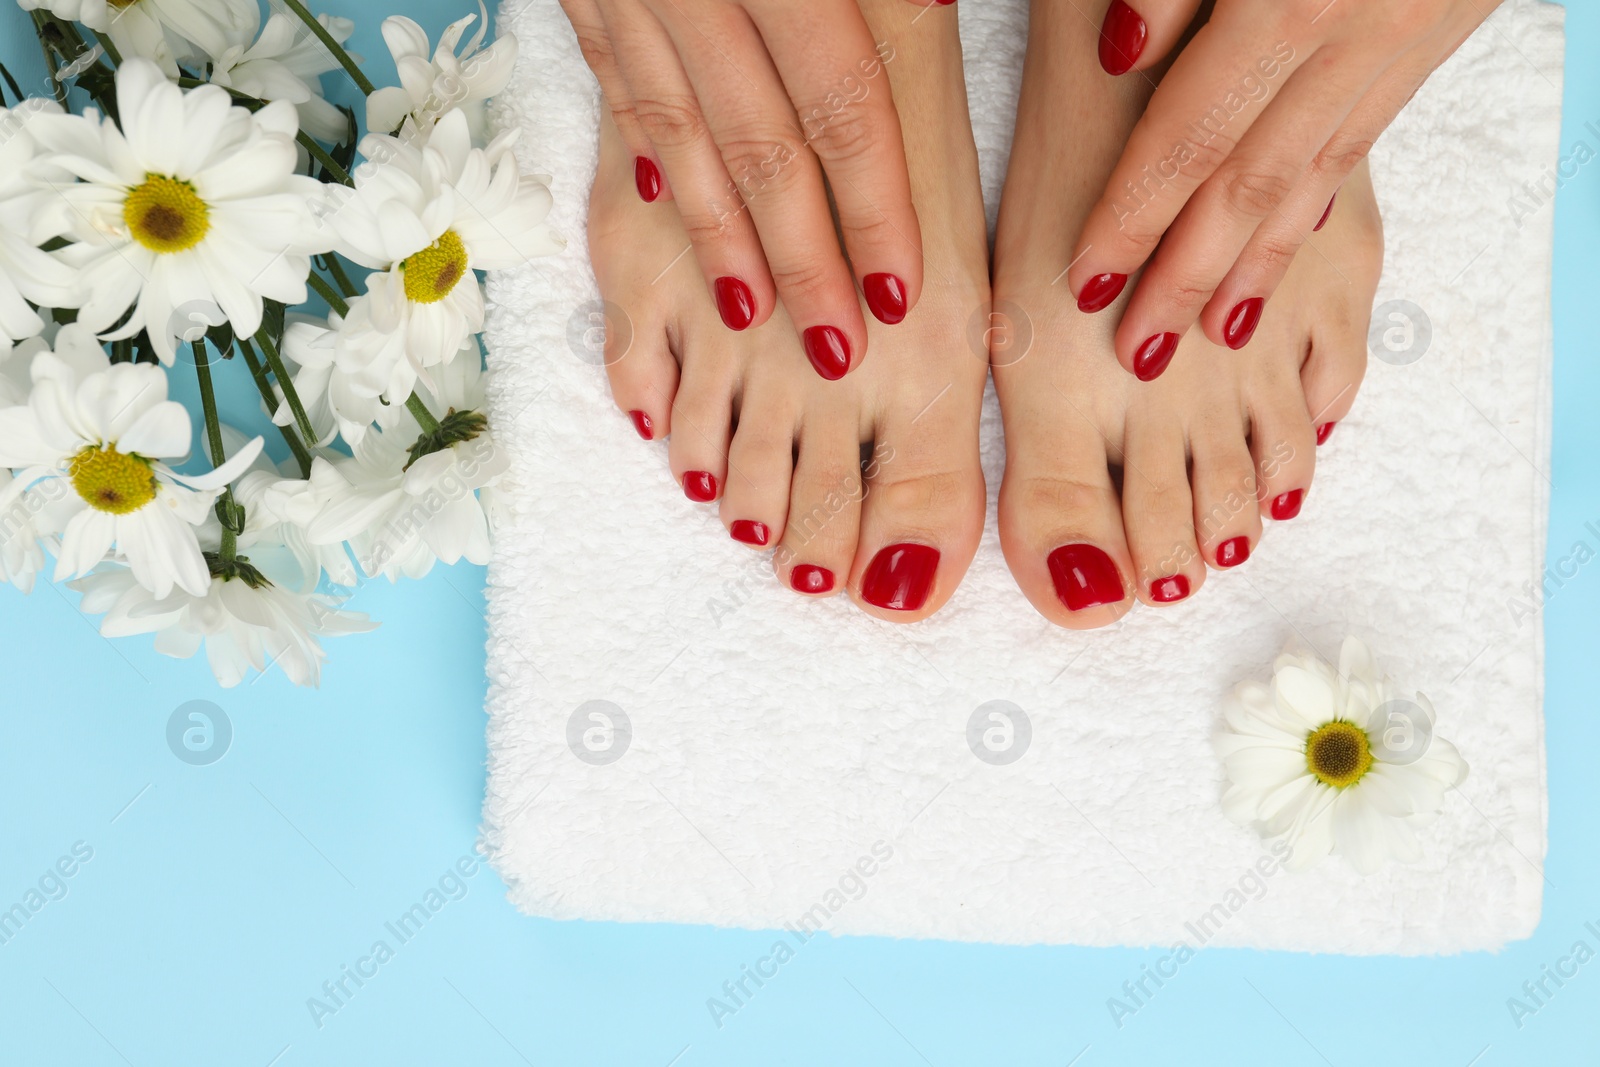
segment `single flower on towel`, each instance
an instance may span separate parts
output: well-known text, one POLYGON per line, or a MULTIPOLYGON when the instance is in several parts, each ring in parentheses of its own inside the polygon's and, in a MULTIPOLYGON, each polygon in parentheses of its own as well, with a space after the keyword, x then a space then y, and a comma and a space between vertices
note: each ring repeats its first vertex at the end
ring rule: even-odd
POLYGON ((1223 811, 1236 822, 1257 825, 1268 838, 1282 838, 1293 848, 1288 868, 1303 871, 1331 854, 1343 855, 1361 874, 1372 873, 1390 859, 1414 863, 1423 853, 1418 833, 1442 810, 1446 793, 1464 780, 1469 769, 1453 744, 1433 733, 1435 711, 1426 697, 1402 698, 1378 671, 1369 648, 1352 636, 1343 643, 1337 668, 1314 654, 1285 652, 1275 660, 1272 683, 1244 682, 1232 693, 1225 707, 1227 729, 1214 742, 1231 782, 1222 799, 1223 811))
POLYGON ((480 26, 461 54, 455 52, 462 36, 476 16, 467 16, 447 26, 430 61, 427 35, 416 22, 403 16, 392 16, 382 23, 382 33, 394 59, 401 85, 381 88, 367 98, 368 129, 374 132, 396 134, 408 140, 426 137, 436 122, 451 109, 462 113, 475 144, 483 144, 487 138, 486 100, 503 89, 510 77, 517 53, 517 38, 506 32, 487 48, 479 49, 487 28, 487 16, 480 4, 480 26))

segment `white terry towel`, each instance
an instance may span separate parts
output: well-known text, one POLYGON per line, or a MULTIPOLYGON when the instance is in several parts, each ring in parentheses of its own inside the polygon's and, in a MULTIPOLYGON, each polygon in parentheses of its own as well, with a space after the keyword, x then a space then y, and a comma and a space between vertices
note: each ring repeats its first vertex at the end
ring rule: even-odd
MULTIPOLYGON (((1562 58, 1561 8, 1511 0, 1437 73, 1379 144, 1371 160, 1389 241, 1372 365, 1353 413, 1323 450, 1305 516, 1272 527, 1246 567, 1213 576, 1193 602, 1166 610, 1137 609, 1113 630, 1077 634, 1050 626, 1027 605, 1002 562, 993 516, 1004 451, 991 392, 983 426, 990 509, 985 539, 961 589, 933 620, 902 628, 865 617, 844 597, 804 603, 772 579, 766 559, 729 540, 713 509, 688 504, 669 474, 663 444, 643 445, 615 405, 583 335, 598 304, 582 230, 596 153, 597 91, 555 0, 504 0, 500 22, 522 42, 514 80, 499 102, 501 120, 523 127, 523 162, 554 174, 555 220, 572 242, 562 256, 489 278, 492 417, 511 466, 489 585, 489 770, 484 836, 515 905, 532 915, 1023 943, 1232 945, 1352 953, 1436 953, 1493 947, 1530 934, 1538 921, 1545 842, 1541 622, 1536 608, 1546 526, 1550 345, 1548 286, 1562 58), (1332 659, 1345 632, 1365 638, 1404 691, 1425 691, 1473 770, 1429 832, 1425 860, 1362 878, 1337 857, 1304 875, 1251 876, 1265 846, 1221 813, 1222 768, 1210 745, 1224 694, 1298 636, 1332 659), (1001 766, 977 759, 967 737, 975 709, 995 700, 1023 709, 1031 732, 1022 758, 1001 766)), ((968 83, 991 213, 1002 181, 1022 58, 1025 6, 1017 0, 962 0, 968 83)))

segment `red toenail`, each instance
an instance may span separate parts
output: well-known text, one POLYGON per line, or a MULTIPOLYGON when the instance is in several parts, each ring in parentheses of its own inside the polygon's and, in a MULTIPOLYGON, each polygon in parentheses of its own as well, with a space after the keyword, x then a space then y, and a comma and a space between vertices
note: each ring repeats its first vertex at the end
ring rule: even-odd
POLYGON ((1217 565, 1221 568, 1230 568, 1243 563, 1249 558, 1250 550, 1249 538, 1245 536, 1237 536, 1221 543, 1217 548, 1216 557, 1217 565))
POLYGON ((764 546, 768 544, 770 533, 768 526, 760 522, 749 520, 737 520, 730 526, 730 534, 732 538, 747 545, 764 546))
POLYGON ((1325 225, 1329 218, 1337 196, 1337 191, 1327 204, 1327 205, 1319 220, 1313 227, 1313 232, 1319 231, 1325 225))
POLYGON ((637 432, 646 441, 653 439, 653 423, 648 414, 641 410, 630 410, 628 414, 637 432))
POLYGON ((1186 575, 1177 574, 1153 580, 1150 587, 1150 595, 1152 600, 1158 603, 1173 603, 1187 598, 1191 591, 1191 585, 1186 575))
POLYGON ((939 550, 931 546, 912 543, 897 543, 883 548, 874 556, 862 578, 861 596, 869 603, 880 608, 903 611, 916 611, 924 605, 931 590, 940 558, 939 550))
POLYGON ((1100 64, 1109 75, 1120 75, 1133 68, 1145 46, 1148 32, 1145 22, 1138 13, 1121 0, 1113 0, 1102 25, 1098 52, 1100 64))
POLYGON ((1174 356, 1179 338, 1178 334, 1170 332, 1154 335, 1145 341, 1135 354, 1133 360, 1133 370, 1138 379, 1145 382, 1152 381, 1163 373, 1174 356))
POLYGON ((1121 576, 1114 562, 1108 554, 1096 546, 1084 542, 1059 546, 1047 556, 1047 566, 1058 597, 1069 610, 1076 611, 1099 605, 1116 603, 1124 599, 1126 595, 1121 576))
POLYGON ((1077 300, 1079 310, 1086 313, 1098 312, 1108 306, 1120 295, 1127 281, 1127 274, 1105 273, 1090 278, 1084 285, 1077 300))
POLYGON ((711 473, 702 471, 687 471, 683 479, 683 486, 686 496, 691 500, 697 502, 709 502, 716 498, 718 487, 717 479, 711 473))
POLYGON ((824 567, 807 564, 801 564, 792 569, 790 583, 792 588, 799 592, 809 594, 818 594, 830 592, 834 588, 835 578, 832 571, 824 567))
POLYGON ((1331 421, 1320 425, 1316 430, 1316 444, 1319 446, 1325 444, 1330 437, 1336 425, 1336 422, 1331 421))
POLYGON ((1304 490, 1296 489, 1277 496, 1271 501, 1270 512, 1273 519, 1278 520, 1285 520, 1294 518, 1301 512, 1304 496, 1304 490))
POLYGON ((728 328, 737 331, 742 331, 750 326, 755 316, 755 301, 751 290, 742 280, 731 276, 717 278, 714 284, 715 298, 721 318, 728 328))
POLYGON ((866 301, 874 316, 884 323, 891 325, 900 323, 906 317, 906 289, 901 279, 890 273, 874 273, 863 277, 863 289, 866 301))
POLYGON ((1233 308, 1227 319, 1224 330, 1224 338, 1229 348, 1236 350, 1242 348, 1252 337, 1260 320, 1264 304, 1264 298, 1257 297, 1243 300, 1233 308))
POLYGON ((662 185, 660 171, 652 160, 643 156, 637 156, 635 163, 635 179, 638 192, 642 200, 647 203, 652 203, 660 196, 662 185))
POLYGON ((849 369, 850 345, 843 333, 834 326, 812 326, 802 333, 805 351, 816 372, 826 380, 835 381, 843 377, 849 369))

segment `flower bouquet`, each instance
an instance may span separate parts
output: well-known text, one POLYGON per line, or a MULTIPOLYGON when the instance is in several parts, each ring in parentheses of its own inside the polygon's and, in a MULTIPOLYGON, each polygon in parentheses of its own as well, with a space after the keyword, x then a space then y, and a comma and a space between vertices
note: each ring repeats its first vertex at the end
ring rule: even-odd
POLYGON ((325 637, 367 630, 376 624, 341 605, 364 578, 425 575, 436 561, 488 561, 495 484, 505 468, 484 409, 482 270, 509 268, 562 247, 545 223, 551 201, 546 179, 520 173, 510 133, 487 137, 484 101, 506 84, 517 46, 508 35, 483 48, 484 24, 464 43, 473 15, 450 25, 430 57, 428 37, 410 19, 389 18, 382 27, 402 84, 376 89, 344 46, 353 24, 309 11, 299 0, 273 0, 264 22, 256 0, 26 0, 50 73, 49 95, 27 96, 4 68, 0 105, 0 577, 27 593, 50 555, 108 638, 153 632, 157 651, 186 658, 203 649, 225 687, 275 663, 297 684, 317 684, 325 637), (216 393, 226 374, 256 392, 280 440, 272 448, 220 421, 216 393), (323 97, 321 75, 342 69, 365 96, 367 136, 359 137, 356 113, 323 97), (296 310, 313 299, 326 312, 296 310))

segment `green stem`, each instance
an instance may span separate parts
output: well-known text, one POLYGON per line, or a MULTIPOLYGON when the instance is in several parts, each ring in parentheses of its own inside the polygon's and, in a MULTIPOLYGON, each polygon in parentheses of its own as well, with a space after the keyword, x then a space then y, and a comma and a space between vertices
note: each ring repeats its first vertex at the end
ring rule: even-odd
POLYGON ((438 420, 433 416, 417 393, 411 392, 406 401, 407 410, 416 418, 424 434, 436 433, 440 427, 438 420))
MULTIPOLYGON (((236 342, 269 414, 276 414, 280 401, 267 378, 266 370, 258 359, 254 349, 247 340, 241 338, 236 342)), ((312 455, 293 427, 280 425, 278 429, 296 459, 303 477, 308 478, 311 471, 312 455)))
POLYGON ((354 60, 299 0, 284 0, 285 5, 308 26, 345 70, 363 94, 369 96, 375 91, 375 87, 366 77, 354 60))
POLYGON ((276 347, 264 326, 254 338, 262 350, 268 367, 276 378, 294 418, 297 427, 306 442, 315 442, 318 438, 276 347))
POLYGON ((55 99, 64 111, 69 109, 67 91, 59 76, 60 65, 58 52, 47 42, 44 32, 46 21, 46 14, 36 9, 29 12, 36 29, 36 35, 45 60, 55 99))
MULTIPOLYGON (((191 342, 213 467, 220 467, 226 459, 204 338, 191 342)), ((237 531, 234 526, 238 508, 233 498, 231 486, 226 486, 217 500, 216 511, 221 529, 221 544, 218 557, 225 562, 235 559, 237 531)))
POLYGON ((358 290, 345 271, 336 253, 330 252, 322 257, 339 288, 346 298, 353 298, 358 295, 358 290))
POLYGON ((313 271, 307 275, 308 286, 326 301, 331 309, 342 317, 347 316, 349 311, 349 307, 346 301, 324 280, 313 271))
POLYGON ((113 42, 107 34, 94 29, 94 34, 102 48, 115 66, 120 66, 123 62, 119 51, 113 42))

